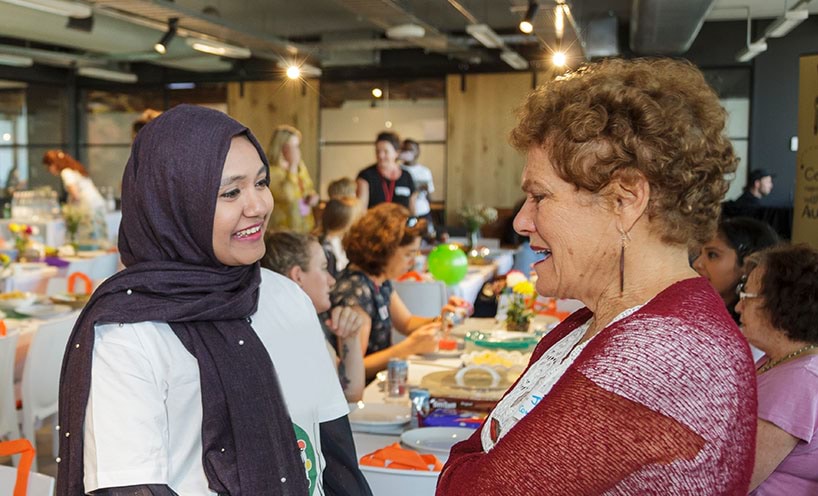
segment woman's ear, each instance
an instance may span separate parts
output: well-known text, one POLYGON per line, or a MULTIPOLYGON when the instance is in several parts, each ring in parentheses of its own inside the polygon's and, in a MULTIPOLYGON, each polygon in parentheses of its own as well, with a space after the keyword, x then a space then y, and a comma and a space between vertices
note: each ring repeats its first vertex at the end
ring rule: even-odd
POLYGON ((644 175, 637 171, 630 171, 632 172, 615 176, 611 181, 609 185, 609 191, 614 202, 614 210, 618 217, 621 224, 621 229, 625 232, 629 232, 646 210, 650 199, 650 185, 644 175))
POLYGON ((289 271, 287 275, 290 279, 297 283, 300 287, 302 284, 303 271, 300 266, 296 264, 289 271))

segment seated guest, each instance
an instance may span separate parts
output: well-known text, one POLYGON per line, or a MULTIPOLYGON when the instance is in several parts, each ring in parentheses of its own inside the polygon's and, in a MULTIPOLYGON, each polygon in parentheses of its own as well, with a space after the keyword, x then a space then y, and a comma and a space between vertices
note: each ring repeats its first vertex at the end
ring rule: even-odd
POLYGON ((334 278, 346 267, 349 261, 342 243, 344 236, 351 226, 357 215, 359 205, 355 196, 349 197, 332 198, 326 204, 321 217, 321 231, 320 240, 326 254, 330 273, 334 278))
POLYGON ((774 247, 750 256, 747 261, 749 273, 737 306, 746 338, 766 354, 757 364, 758 414, 755 463, 750 487, 752 496, 805 496, 818 494, 818 327, 818 251, 804 245, 774 247))
POLYGON ((343 177, 331 182, 328 186, 328 194, 330 199, 344 198, 349 197, 356 197, 357 185, 354 179, 347 177, 343 177))
POLYGON ((745 257, 760 250, 778 243, 779 239, 774 230, 767 224, 759 220, 745 217, 734 217, 720 221, 716 235, 702 246, 700 254, 693 263, 693 268, 702 276, 706 278, 721 297, 735 322, 739 324, 739 316, 734 307, 738 302, 738 296, 736 290, 742 277, 745 257))
POLYGON ((543 337, 533 353, 528 367, 471 437, 453 447, 436 486, 437 495, 522 494, 599 495, 746 495, 752 473, 755 430, 755 372, 748 346, 715 290, 688 265, 688 242, 709 240, 715 231, 721 200, 728 186, 725 176, 735 171, 737 160, 725 130, 726 113, 700 71, 688 62, 666 59, 606 59, 540 85, 523 104, 510 142, 527 157, 521 181, 527 200, 513 222, 516 229, 542 257, 534 266, 537 293, 544 296, 577 299, 586 304, 543 337))
POLYGON ((369 210, 353 224, 344 239, 344 247, 350 262, 346 269, 340 273, 331 296, 333 308, 340 305, 360 305, 371 318, 371 326, 365 325, 361 332, 365 354, 364 362, 367 378, 372 378, 379 370, 384 370, 390 357, 404 358, 412 354, 434 352, 437 346, 436 334, 440 327, 439 319, 413 316, 393 288, 390 279, 396 279, 413 268, 425 227, 424 222, 410 215, 407 208, 393 203, 383 203, 369 210), (393 345, 390 332, 393 327, 399 332, 408 336, 404 341, 393 345))
MULTIPOLYGON (((316 238, 305 234, 288 232, 277 232, 266 236, 266 253, 260 262, 262 266, 287 277, 296 282, 309 297, 318 315, 330 311, 330 291, 336 280, 328 273, 327 261, 324 251, 316 238)), ((337 345, 340 352, 340 362, 333 347, 329 346, 333 361, 337 366, 341 384, 348 402, 355 402, 361 399, 365 385, 364 380, 363 352, 360 343, 360 330, 363 324, 369 317, 358 307, 338 306, 326 315, 325 325, 337 338, 337 345)))

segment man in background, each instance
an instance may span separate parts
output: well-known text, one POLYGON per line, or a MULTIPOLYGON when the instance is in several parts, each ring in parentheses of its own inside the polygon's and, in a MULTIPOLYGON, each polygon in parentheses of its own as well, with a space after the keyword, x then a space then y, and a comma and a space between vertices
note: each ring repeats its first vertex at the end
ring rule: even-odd
POLYGON ((748 183, 742 195, 735 200, 735 204, 742 207, 749 206, 760 206, 762 198, 768 196, 771 192, 773 188, 773 175, 765 169, 761 168, 752 170, 749 174, 748 183))
POLYGON ((399 157, 403 167, 412 177, 418 193, 415 203, 415 210, 414 215, 419 218, 423 218, 427 220, 428 235, 435 236, 435 230, 428 195, 434 191, 433 177, 429 168, 416 162, 420 154, 419 143, 411 139, 406 139, 402 142, 401 151, 399 157))

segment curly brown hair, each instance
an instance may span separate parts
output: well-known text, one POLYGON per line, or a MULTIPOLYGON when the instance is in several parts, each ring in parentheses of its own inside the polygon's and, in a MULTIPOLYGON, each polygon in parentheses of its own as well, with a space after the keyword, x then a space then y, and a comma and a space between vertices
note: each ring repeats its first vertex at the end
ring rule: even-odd
POLYGON ((547 152, 559 176, 579 188, 604 194, 611 180, 617 178, 627 184, 641 175, 649 182, 651 194, 647 212, 651 224, 664 242, 684 244, 694 240, 703 243, 714 235, 721 203, 728 186, 725 176, 734 173, 737 163, 732 145, 724 133, 726 114, 713 90, 709 87, 700 71, 688 62, 669 59, 610 59, 589 65, 572 74, 550 81, 532 92, 518 111, 519 121, 510 138, 512 145, 523 153, 538 145, 547 152))
POLYGON ((753 254, 744 259, 749 272, 756 269, 763 269, 759 292, 762 297, 762 308, 775 328, 782 330, 790 340, 818 344, 818 329, 815 325, 818 320, 818 251, 805 244, 797 245, 779 245, 753 254))
POLYGON ((411 216, 409 210, 401 205, 393 203, 382 203, 371 208, 351 226, 344 238, 343 245, 350 263, 357 266, 369 275, 376 276, 381 275, 389 260, 398 248, 410 244, 420 237, 426 228, 425 221, 411 216), (415 219, 414 225, 406 225, 410 219, 415 219))
POLYGON ((55 149, 46 152, 43 157, 43 164, 47 167, 55 166, 58 174, 65 169, 70 169, 75 171, 88 178, 89 174, 82 164, 75 159, 70 155, 64 151, 55 149))

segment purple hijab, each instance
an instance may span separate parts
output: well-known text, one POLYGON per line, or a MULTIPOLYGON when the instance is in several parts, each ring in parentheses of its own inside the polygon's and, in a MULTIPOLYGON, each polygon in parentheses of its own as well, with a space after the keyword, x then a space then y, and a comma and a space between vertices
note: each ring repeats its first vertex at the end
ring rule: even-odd
POLYGON ((95 323, 165 321, 199 364, 203 409, 202 432, 204 470, 211 489, 223 495, 307 495, 307 481, 291 421, 270 356, 248 321, 258 306, 260 275, 259 264, 233 267, 222 265, 215 257, 212 244, 213 221, 223 166, 233 137, 244 134, 253 144, 266 165, 264 151, 247 128, 219 111, 182 104, 166 112, 146 126, 137 137, 123 177, 122 208, 119 248, 126 269, 105 281, 92 296, 75 325, 65 353, 60 384, 59 414, 60 432, 74 435, 61 437, 56 494, 63 496, 86 494, 83 485, 83 425, 90 386, 95 323))

